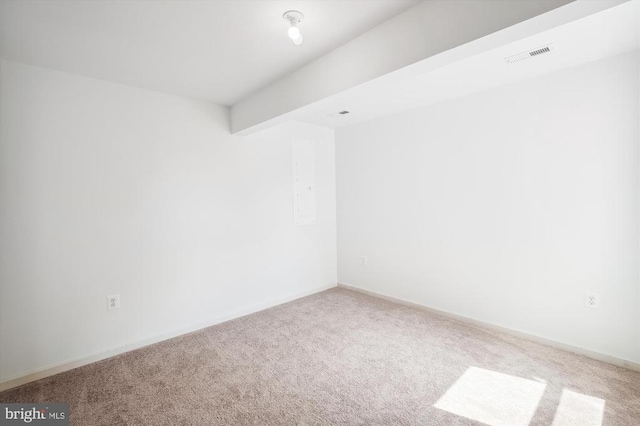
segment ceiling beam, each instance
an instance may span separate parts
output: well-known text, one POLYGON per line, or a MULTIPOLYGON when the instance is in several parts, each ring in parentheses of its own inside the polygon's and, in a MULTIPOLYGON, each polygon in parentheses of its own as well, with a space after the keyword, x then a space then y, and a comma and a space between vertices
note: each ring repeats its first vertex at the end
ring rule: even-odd
POLYGON ((624 0, 482 0, 449 1, 445 0, 426 0, 421 3, 240 101, 231 107, 230 122, 232 134, 247 135, 291 119, 294 112, 310 108, 346 91, 424 72, 575 20, 628 1, 624 0))

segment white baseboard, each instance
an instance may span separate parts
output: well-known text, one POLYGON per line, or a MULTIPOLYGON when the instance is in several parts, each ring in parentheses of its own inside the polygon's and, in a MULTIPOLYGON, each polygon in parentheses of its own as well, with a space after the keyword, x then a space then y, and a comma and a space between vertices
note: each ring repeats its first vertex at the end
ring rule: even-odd
POLYGON ((423 310, 467 324, 488 329, 495 330, 553 347, 601 361, 614 365, 636 371, 640 371, 640 363, 615 357, 575 346, 559 342, 531 334, 503 327, 495 324, 473 319, 456 314, 436 309, 428 306, 374 291, 368 290, 351 284, 341 283, 337 283, 339 287, 376 297, 407 306, 423 310))
POLYGON ((336 283, 310 290, 289 295, 284 297, 274 298, 264 302, 201 322, 189 326, 176 329, 145 339, 129 343, 84 356, 67 362, 49 366, 39 370, 4 380, 0 382, 0 392, 28 383, 99 361, 182 335, 197 331, 205 328, 267 309, 285 303, 330 289, 336 287, 336 283))

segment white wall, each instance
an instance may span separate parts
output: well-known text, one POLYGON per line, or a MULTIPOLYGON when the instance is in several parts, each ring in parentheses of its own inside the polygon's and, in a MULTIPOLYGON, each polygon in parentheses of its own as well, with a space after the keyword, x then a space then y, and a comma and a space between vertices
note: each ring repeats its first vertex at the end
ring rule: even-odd
POLYGON ((336 140, 338 243, 338 281, 351 285, 628 360, 640 361, 639 194, 639 62, 638 51, 549 75, 337 131, 336 140), (601 310, 586 308, 583 300, 585 289, 601 293, 601 310), (361 262, 362 255, 368 256, 368 265, 361 262))
POLYGON ((110 349, 233 316, 335 285, 336 279, 335 182, 333 130, 295 123, 248 138, 229 136, 228 109, 210 104, 5 61, 1 66, 0 201, 0 379, 5 380, 110 349), (293 227, 291 145, 293 136, 315 140, 317 225, 293 227), (120 293, 122 309, 106 312, 106 295, 120 293))

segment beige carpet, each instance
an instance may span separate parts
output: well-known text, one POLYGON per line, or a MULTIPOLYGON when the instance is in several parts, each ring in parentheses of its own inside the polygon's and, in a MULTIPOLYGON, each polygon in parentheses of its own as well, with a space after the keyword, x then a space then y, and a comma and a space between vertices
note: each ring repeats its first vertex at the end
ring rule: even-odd
POLYGON ((640 421, 640 373, 620 368, 500 333, 472 327, 438 316, 343 289, 333 289, 303 299, 16 388, 0 394, 0 402, 70 402, 72 424, 79 425, 191 425, 274 424, 293 425, 330 424, 351 425, 475 425, 482 424, 527 425, 638 425, 640 421))

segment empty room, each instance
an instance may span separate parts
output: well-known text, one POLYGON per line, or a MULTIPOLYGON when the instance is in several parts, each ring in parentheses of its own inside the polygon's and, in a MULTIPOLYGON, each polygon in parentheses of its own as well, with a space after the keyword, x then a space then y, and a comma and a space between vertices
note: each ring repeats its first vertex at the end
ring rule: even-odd
POLYGON ((0 0, 0 425, 432 425, 575 426, 640 424, 640 0, 0 0))

